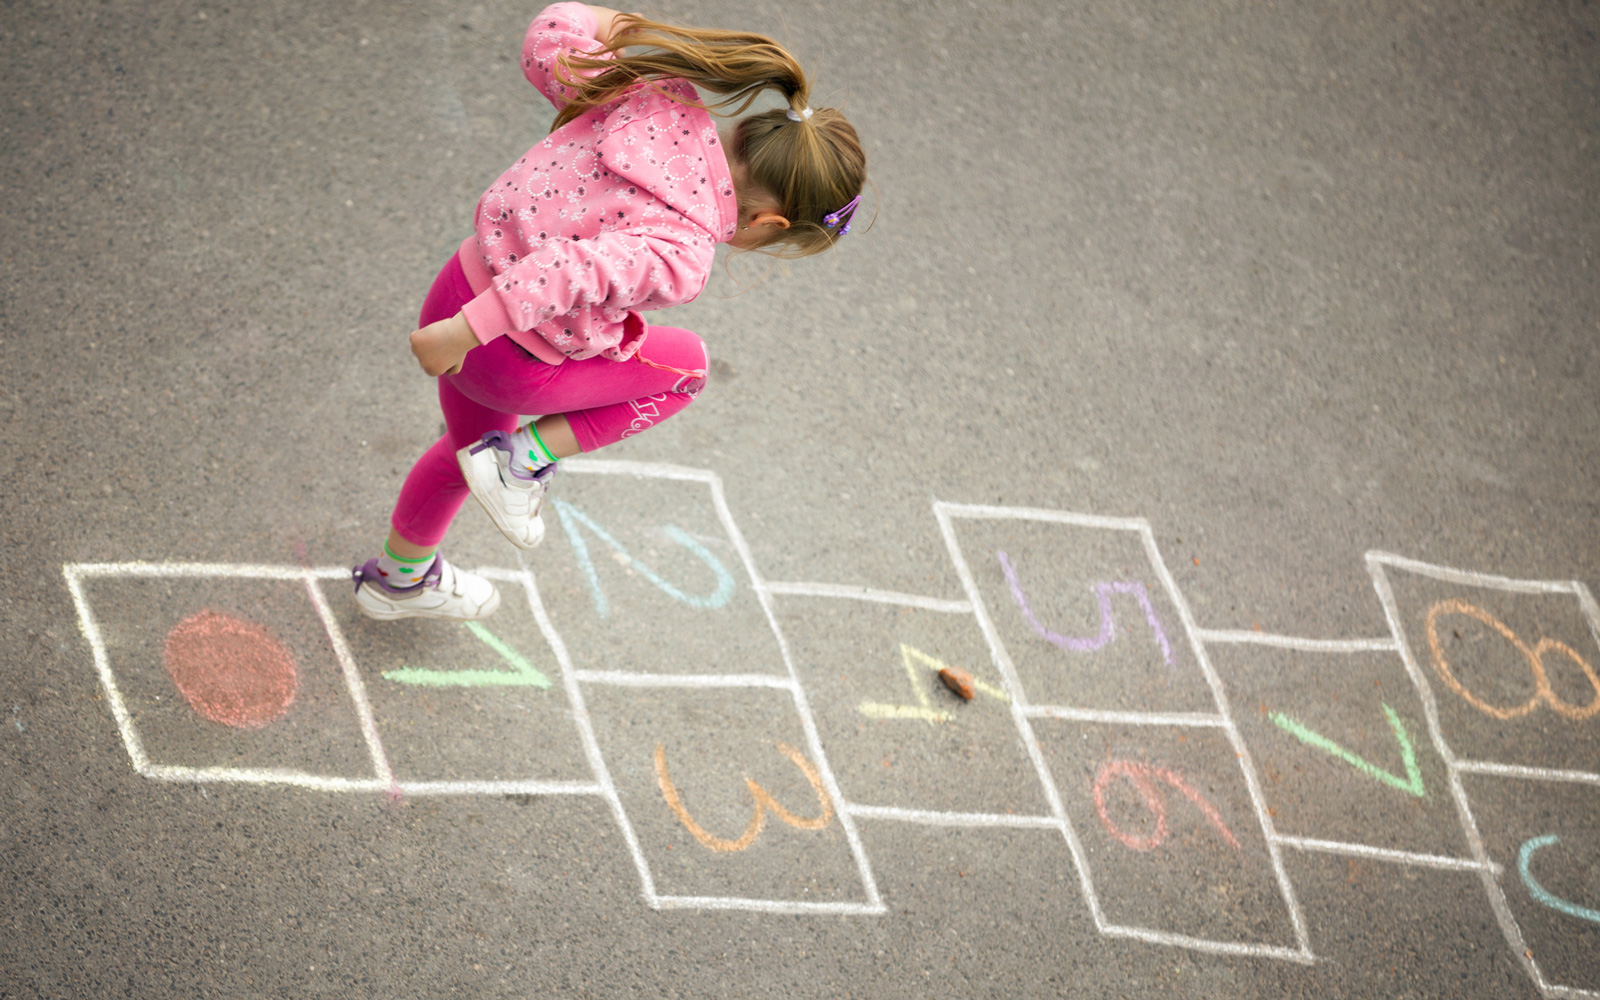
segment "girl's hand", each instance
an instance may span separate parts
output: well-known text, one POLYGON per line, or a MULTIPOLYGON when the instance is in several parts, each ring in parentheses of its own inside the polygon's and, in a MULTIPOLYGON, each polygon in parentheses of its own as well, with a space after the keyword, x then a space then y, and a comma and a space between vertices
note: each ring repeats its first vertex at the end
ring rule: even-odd
POLYGON ((415 331, 409 336, 410 346, 426 375, 433 376, 458 372, 466 354, 480 343, 463 316, 459 313, 452 318, 436 322, 415 331))

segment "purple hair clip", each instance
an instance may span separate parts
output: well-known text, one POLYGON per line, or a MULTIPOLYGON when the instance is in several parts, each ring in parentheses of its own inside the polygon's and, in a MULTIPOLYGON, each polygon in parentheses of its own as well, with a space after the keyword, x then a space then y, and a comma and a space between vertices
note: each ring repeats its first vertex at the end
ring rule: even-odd
POLYGON ((824 217, 824 225, 831 228, 839 224, 841 217, 845 219, 843 226, 839 228, 837 235, 842 236, 848 234, 853 214, 859 203, 861 197, 858 193, 846 206, 824 217))

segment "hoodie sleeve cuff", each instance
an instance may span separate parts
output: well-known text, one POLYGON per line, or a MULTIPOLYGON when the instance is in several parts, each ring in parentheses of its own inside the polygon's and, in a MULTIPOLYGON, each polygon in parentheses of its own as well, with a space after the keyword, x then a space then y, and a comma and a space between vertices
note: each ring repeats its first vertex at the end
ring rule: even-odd
POLYGON ((462 308, 461 313, 481 344, 487 344, 510 331, 513 327, 510 317, 499 298, 491 287, 478 295, 462 308))

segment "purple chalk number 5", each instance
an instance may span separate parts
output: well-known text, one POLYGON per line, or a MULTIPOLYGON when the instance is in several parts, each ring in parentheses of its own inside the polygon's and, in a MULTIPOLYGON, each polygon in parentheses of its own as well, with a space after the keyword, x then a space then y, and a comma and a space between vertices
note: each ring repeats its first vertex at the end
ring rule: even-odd
POLYGON ((1135 581, 1097 582, 1091 586, 1097 597, 1100 615, 1100 630, 1094 637, 1078 637, 1059 634, 1040 622, 1020 584, 1015 567, 1005 551, 997 551, 997 556, 1014 600, 1026 621, 1036 634, 1060 648, 1075 652, 1093 652, 1102 649, 1114 640, 1116 632, 1111 602, 1112 593, 1134 596, 1144 613, 1146 621, 1161 648, 1165 663, 1169 666, 1176 664, 1170 642, 1152 604, 1145 584, 1135 581))

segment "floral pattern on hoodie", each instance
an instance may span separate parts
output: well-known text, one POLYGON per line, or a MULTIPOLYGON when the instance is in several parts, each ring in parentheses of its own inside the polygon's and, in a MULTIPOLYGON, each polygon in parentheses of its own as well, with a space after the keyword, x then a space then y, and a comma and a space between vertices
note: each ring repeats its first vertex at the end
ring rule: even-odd
MULTIPOLYGON (((647 329, 640 312, 691 301, 703 288, 710 272, 716 243, 732 238, 737 224, 737 203, 727 159, 710 113, 682 102, 698 100, 694 87, 683 80, 640 85, 617 100, 584 113, 534 146, 495 181, 479 200, 474 217, 475 234, 463 243, 459 257, 476 296, 462 311, 478 338, 484 344, 504 334, 547 363, 601 356, 621 362, 636 353, 647 329)), ((567 53, 591 54, 600 48, 595 17, 584 3, 557 3, 535 17, 524 41, 522 65, 528 80, 560 110, 572 93, 561 81, 560 57, 567 53)))

